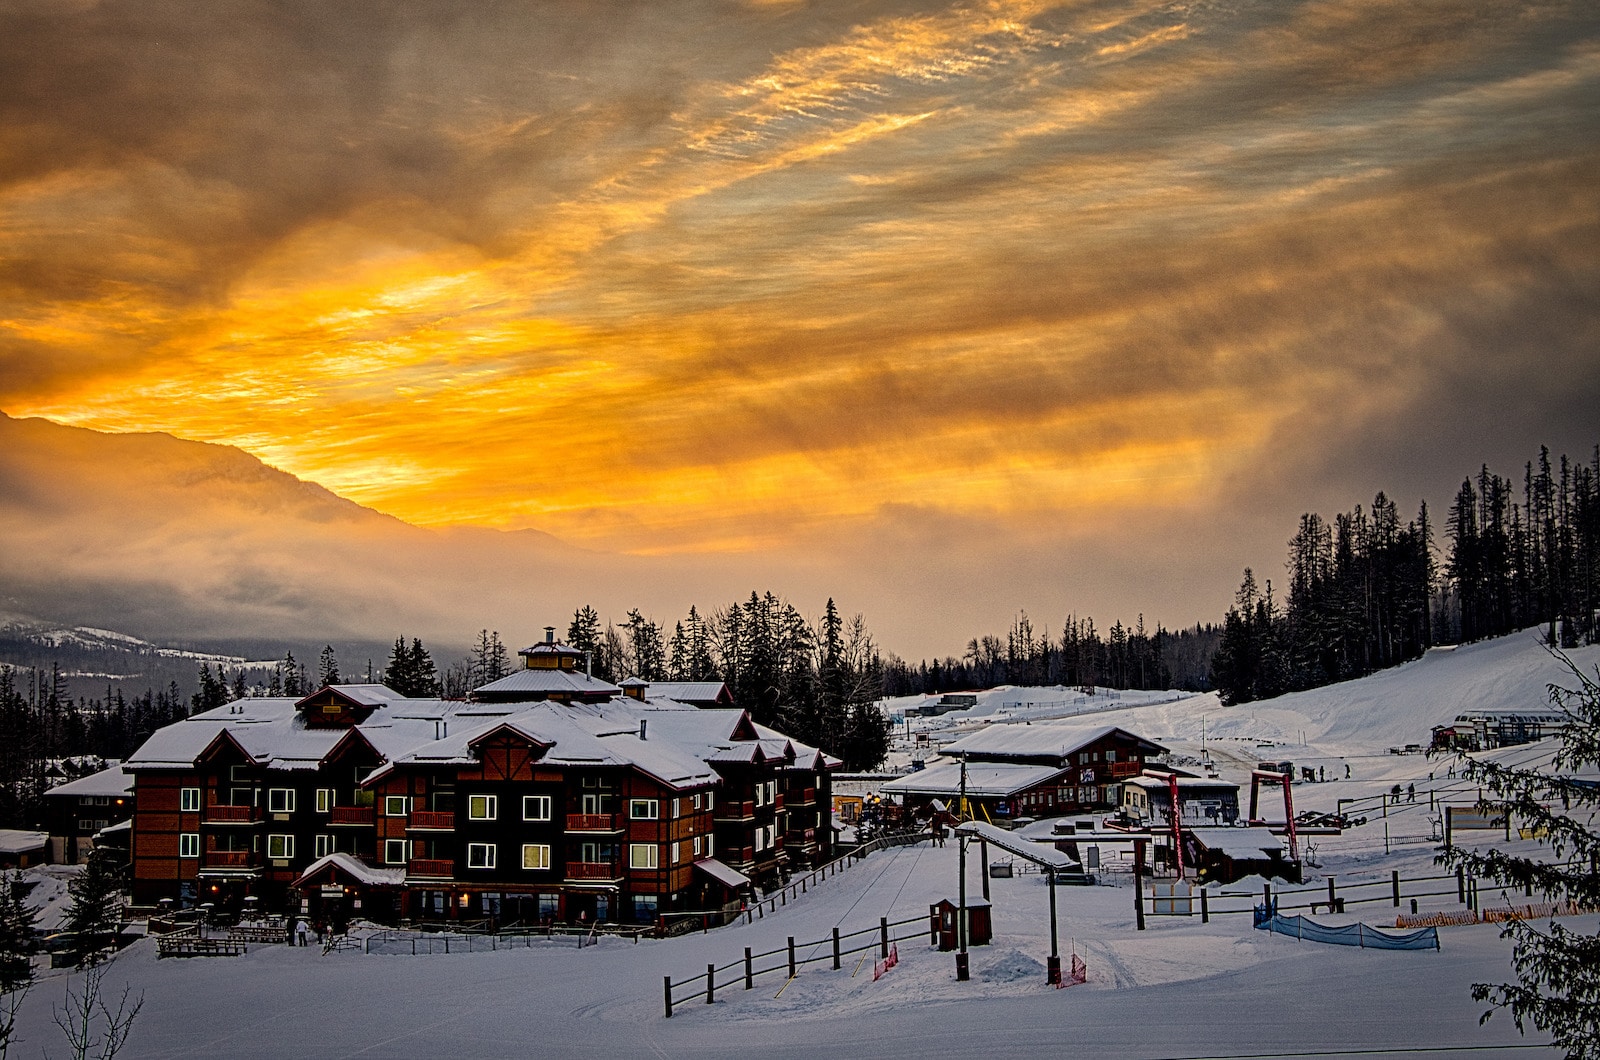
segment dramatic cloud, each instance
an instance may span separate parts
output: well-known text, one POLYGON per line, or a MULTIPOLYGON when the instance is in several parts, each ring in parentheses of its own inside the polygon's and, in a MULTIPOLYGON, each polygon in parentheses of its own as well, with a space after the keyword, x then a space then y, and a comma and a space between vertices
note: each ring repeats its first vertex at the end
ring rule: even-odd
POLYGON ((237 446, 277 467, 413 524, 543 530, 575 546, 637 558, 638 600, 664 600, 696 570, 732 569, 791 594, 869 589, 857 602, 897 651, 944 652, 1023 607, 1046 621, 1072 610, 1181 623, 1217 617, 1244 564, 1275 570, 1297 513, 1367 502, 1375 491, 1436 504, 1480 461, 1511 471, 1542 442, 1581 455, 1593 444, 1600 387, 1600 10, 1588 2, 1488 6, 1476 0, 1274 2, 590 3, 490 5, 0 0, 0 409, 103 430, 159 431, 237 446))

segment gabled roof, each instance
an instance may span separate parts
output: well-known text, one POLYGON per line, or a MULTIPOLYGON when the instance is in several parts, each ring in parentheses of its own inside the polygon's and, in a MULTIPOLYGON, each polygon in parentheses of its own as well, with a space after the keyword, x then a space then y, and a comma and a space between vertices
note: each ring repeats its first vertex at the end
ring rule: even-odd
POLYGON ((44 793, 48 796, 128 797, 133 794, 134 778, 121 764, 51 788, 44 793))
POLYGON ((306 704, 325 692, 331 692, 355 705, 365 707, 375 707, 399 700, 403 700, 407 697, 383 684, 338 684, 325 686, 297 701, 296 707, 306 704))
POLYGON ((520 696, 531 700, 537 697, 564 694, 588 697, 607 697, 620 694, 621 688, 579 672, 556 669, 523 669, 472 690, 474 697, 501 699, 520 696))
POLYGON ((1007 723, 990 725, 940 749, 940 753, 947 756, 967 755, 994 758, 1053 757, 1061 759, 1109 736, 1118 735, 1137 744, 1147 755, 1165 752, 1165 747, 1120 727, 1067 722, 1042 722, 1035 724, 1007 723))
POLYGON ((340 872, 361 883, 380 886, 399 886, 405 883, 405 868, 371 867, 349 854, 336 852, 327 855, 311 863, 301 875, 290 886, 294 888, 303 888, 322 873, 340 872))
MULTIPOLYGON (((1006 798, 1036 786, 1048 783, 1070 772, 1069 768, 1022 764, 980 762, 968 764, 966 790, 968 797, 1006 798)), ((879 791, 900 795, 933 795, 953 799, 959 796, 961 789, 961 764, 956 762, 937 764, 883 784, 879 791)))

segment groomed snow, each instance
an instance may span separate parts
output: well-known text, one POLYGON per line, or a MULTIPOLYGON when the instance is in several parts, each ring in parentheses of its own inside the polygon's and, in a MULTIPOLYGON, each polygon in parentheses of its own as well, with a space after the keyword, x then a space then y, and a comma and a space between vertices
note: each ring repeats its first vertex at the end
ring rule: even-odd
MULTIPOLYGON (((753 922, 665 941, 608 940, 580 949, 574 939, 538 940, 530 948, 411 957, 260 945, 241 958, 156 960, 152 940, 137 941, 114 961, 106 985, 143 991, 145 1005, 123 1057, 505 1057, 509 1056, 806 1057, 1058 1056, 1107 1057, 1443 1056, 1466 1049, 1503 1057, 1551 1056, 1537 1037, 1522 1039, 1503 1013, 1480 1028, 1470 984, 1511 978, 1508 950, 1494 926, 1442 928, 1439 952, 1372 951, 1321 945, 1256 931, 1242 910, 1258 898, 1260 879, 1213 890, 1213 918, 1152 917, 1145 932, 1135 930, 1132 882, 1118 853, 1108 851, 1098 887, 1058 887, 1061 953, 1084 957, 1089 982, 1062 991, 1045 987, 1049 945, 1047 887, 1035 873, 990 881, 995 939, 971 952, 971 982, 956 982, 953 955, 932 950, 920 923, 900 929, 898 966, 874 983, 872 958, 810 964, 788 985, 778 972, 745 991, 735 969, 721 972, 715 1005, 696 999, 663 1018, 662 976, 683 980, 796 936, 803 943, 905 917, 924 916, 930 903, 957 894, 957 843, 882 850, 753 922)), ((1258 757, 1327 767, 1329 783, 1295 785, 1296 808, 1333 809, 1340 798, 1378 796, 1397 783, 1416 785, 1418 799, 1368 811, 1369 823, 1338 836, 1302 837, 1316 863, 1306 885, 1323 889, 1330 874, 1343 894, 1382 894, 1392 870, 1409 880, 1437 874, 1430 798, 1471 798, 1439 758, 1386 754, 1387 746, 1420 741, 1461 707, 1538 704, 1560 668, 1527 635, 1436 654, 1381 676, 1253 706, 1222 708, 1209 696, 1128 707, 1104 719, 1196 756, 1202 739, 1228 779, 1243 780, 1258 757)), ((65 1052, 50 1017, 69 980, 58 971, 34 986, 21 1012, 22 1055, 65 1052)), ((1396 910, 1385 897, 1316 920, 1393 927, 1396 910)), ((1421 910, 1458 909, 1452 886, 1436 883, 1415 889, 1445 892, 1418 899, 1421 910)), ((968 893, 982 895, 981 858, 974 848, 968 858, 968 893)), ((1569 919, 1576 930, 1595 932, 1596 916, 1569 919)), ((1519 898, 1485 890, 1484 905, 1519 898)), ((1575 657, 1592 667, 1600 653, 1588 648, 1575 657)), ((821 944, 800 950, 801 958, 831 952, 821 944)), ((1457 837, 1496 844, 1493 832, 1457 837)))

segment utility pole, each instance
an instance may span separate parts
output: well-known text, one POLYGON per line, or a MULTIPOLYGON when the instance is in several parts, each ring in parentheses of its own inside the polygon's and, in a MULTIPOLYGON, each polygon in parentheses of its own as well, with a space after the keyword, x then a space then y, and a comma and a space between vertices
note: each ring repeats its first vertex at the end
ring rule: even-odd
MULTIPOLYGON (((966 860, 967 838, 965 834, 958 834, 958 950, 956 960, 957 981, 969 981, 968 937, 968 915, 966 901, 966 860)), ((961 762, 960 785, 960 803, 961 811, 958 815, 958 825, 966 809, 967 783, 967 755, 963 752, 961 762)))

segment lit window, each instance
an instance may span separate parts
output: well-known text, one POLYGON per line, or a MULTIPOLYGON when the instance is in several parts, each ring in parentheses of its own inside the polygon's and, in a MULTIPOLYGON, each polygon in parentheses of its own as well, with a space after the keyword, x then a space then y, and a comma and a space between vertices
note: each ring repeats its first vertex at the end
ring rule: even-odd
POLYGON ((551 796, 539 795, 535 796, 523 796, 522 807, 523 821, 549 821, 551 817, 551 796))
POLYGON ((180 789, 180 812, 198 812, 200 808, 200 789, 196 787, 185 787, 180 789))
POLYGON ((270 859, 277 860, 284 860, 294 858, 294 836, 287 834, 269 834, 267 838, 267 854, 270 859))
POLYGON ((316 790, 316 812, 321 813, 329 813, 334 804, 334 789, 320 788, 316 790))
POLYGON ((659 805, 658 800, 648 799, 635 799, 630 801, 630 817, 635 820, 656 820, 659 813, 659 805))
POLYGON ((200 837, 198 833, 180 833, 180 849, 179 856, 185 858, 198 858, 200 853, 200 837))
MULTIPOLYGON (((469 800, 469 819, 474 820, 494 820, 497 816, 497 795, 470 795, 469 800)), ((491 861, 490 865, 478 867, 493 867, 491 853, 491 861)))
POLYGON ((630 844, 630 867, 634 869, 654 869, 658 867, 658 847, 653 844, 630 844))
POLYGON ((385 796, 385 817, 406 817, 408 808, 408 798, 404 796, 385 796))
POLYGON ((494 869, 496 862, 496 848, 494 844, 476 843, 469 843, 467 851, 467 868, 472 869, 494 869))
POLYGON ((402 839, 387 839, 385 843, 385 863, 393 865, 407 863, 409 851, 409 841, 402 839))
POLYGON ((524 870, 547 870, 550 866, 550 846, 545 844, 524 844, 522 848, 522 866, 524 870))
POLYGON ((293 813, 295 809, 295 789, 273 788, 268 791, 268 808, 271 813, 293 813))

